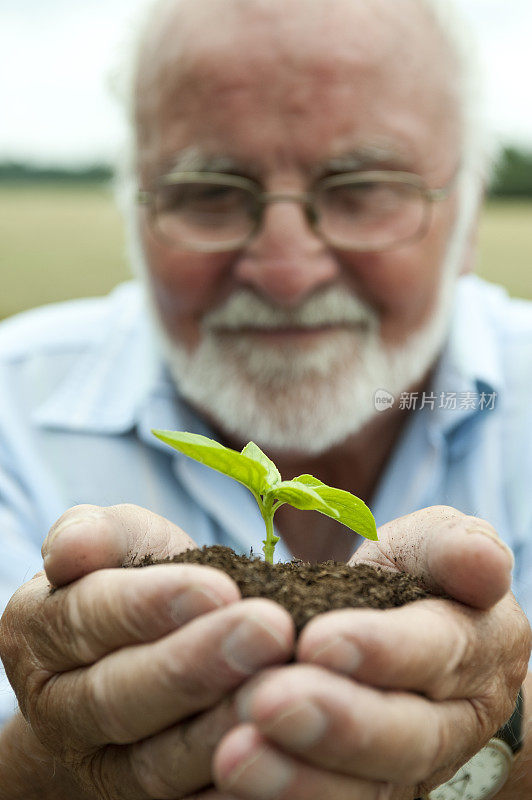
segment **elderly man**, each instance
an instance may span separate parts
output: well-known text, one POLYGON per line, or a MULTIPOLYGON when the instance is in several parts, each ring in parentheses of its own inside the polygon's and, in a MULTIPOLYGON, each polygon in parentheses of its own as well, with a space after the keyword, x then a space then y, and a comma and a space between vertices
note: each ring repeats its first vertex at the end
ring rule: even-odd
POLYGON ((133 81, 137 210, 129 215, 132 255, 146 292, 128 284, 106 300, 84 301, 38 312, 3 325, 1 336, 0 482, 4 600, 37 564, 35 549, 45 530, 44 569, 15 593, 3 617, 0 649, 21 710, 6 723, 0 742, 0 798, 219 800, 409 800, 429 793, 432 799, 530 798, 532 789, 529 737, 512 769, 525 727, 512 711, 529 657, 529 625, 509 590, 515 548, 517 588, 526 604, 532 521, 529 414, 522 371, 531 358, 531 309, 473 278, 457 279, 470 268, 481 179, 467 69, 448 11, 427 0, 181 0, 166 0, 151 11, 140 37, 133 81), (320 616, 307 626, 296 643, 289 615, 266 599, 241 600, 234 582, 213 568, 187 565, 121 571, 148 552, 164 556, 196 544, 222 542, 242 551, 259 550, 263 524, 245 490, 164 449, 149 433, 152 426, 208 433, 239 449, 251 437, 270 451, 284 474, 313 473, 368 500, 381 524, 378 543, 358 544, 333 522, 283 508, 277 515, 281 557, 352 559, 413 573, 440 597, 390 611, 348 610, 320 616))

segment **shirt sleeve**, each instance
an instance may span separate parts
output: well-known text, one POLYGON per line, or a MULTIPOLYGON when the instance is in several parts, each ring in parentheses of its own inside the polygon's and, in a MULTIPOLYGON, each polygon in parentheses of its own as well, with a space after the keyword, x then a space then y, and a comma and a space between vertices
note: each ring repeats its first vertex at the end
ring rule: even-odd
MULTIPOLYGON (((38 541, 37 522, 33 518, 31 506, 22 487, 7 466, 5 454, 0 451, 0 613, 2 613, 16 590, 42 568, 42 560, 38 541)), ((16 700, 2 665, 0 669, 0 724, 2 724, 13 714, 17 707, 16 700)))
MULTIPOLYGON (((527 413, 528 419, 519 418, 519 414, 514 414, 515 421, 513 435, 514 441, 512 457, 507 463, 507 492, 508 504, 512 511, 512 532, 514 537, 513 548, 515 563, 513 575, 512 590, 521 608, 532 624, 532 491, 530 487, 532 475, 532 413, 527 413)), ((532 653, 528 666, 532 672, 532 653)))

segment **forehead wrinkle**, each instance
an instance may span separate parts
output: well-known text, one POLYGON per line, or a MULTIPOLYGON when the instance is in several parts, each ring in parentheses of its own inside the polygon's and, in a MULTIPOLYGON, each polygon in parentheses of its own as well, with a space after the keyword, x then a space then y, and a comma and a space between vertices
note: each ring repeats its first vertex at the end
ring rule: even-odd
POLYGON ((316 82, 324 89, 322 103, 327 101, 327 87, 353 76, 356 67, 356 80, 364 81, 364 76, 392 55, 398 67, 386 77, 397 84, 399 92, 408 93, 409 85, 419 96, 425 119, 439 122, 445 100, 452 99, 453 89, 448 73, 438 67, 428 71, 427 63, 434 65, 436 60, 430 50, 437 45, 438 35, 424 36, 405 12, 420 6, 419 0, 327 0, 285 0, 284 13, 280 13, 278 0, 243 0, 222 0, 227 11, 219 25, 212 26, 212 10, 221 0, 183 0, 167 4, 174 8, 174 16, 158 22, 159 32, 148 42, 150 58, 145 57, 137 80, 137 118, 139 138, 160 136, 149 121, 161 118, 165 125, 170 113, 178 115, 180 103, 189 102, 200 108, 224 103, 224 95, 235 101, 240 93, 244 106, 246 92, 257 92, 276 101, 284 114, 297 118, 307 113, 316 82), (421 75, 430 75, 425 81, 420 80, 420 63, 425 67, 421 75), (351 16, 347 26, 345 15, 348 9, 351 16), (332 59, 330 35, 335 45, 332 59), (315 46, 309 47, 309 35, 315 46), (370 24, 371 36, 366 35, 370 24))
MULTIPOLYGON (((209 60, 218 74, 222 63, 226 73, 231 67, 231 56, 237 55, 248 38, 258 36, 263 46, 246 52, 247 72, 259 71, 265 55, 282 68, 309 68, 309 59, 316 65, 321 58, 320 68, 324 77, 343 62, 362 67, 376 62, 394 51, 401 66, 416 60, 416 54, 427 49, 426 28, 432 18, 420 0, 326 0, 289 0, 281 5, 278 0, 224 0, 224 15, 212 26, 213 11, 219 10, 220 0, 185 0, 168 2, 158 5, 158 13, 147 30, 142 44, 137 77, 138 85, 152 83, 148 76, 163 78, 168 76, 168 72, 188 68, 196 69, 209 60), (313 37, 316 47, 308 49, 306 37, 313 37), (333 59, 331 56, 330 41, 335 43, 333 59), (417 8, 418 25, 411 15, 417 8), (371 35, 366 35, 369 24, 371 35)), ((438 29, 432 23, 432 49, 439 44, 438 29)))
POLYGON ((308 65, 309 56, 314 64, 317 53, 325 56, 321 65, 324 72, 344 61, 366 65, 380 60, 386 55, 395 54, 398 65, 417 62, 416 56, 428 49, 431 62, 440 60, 448 46, 423 0, 281 0, 224 0, 224 15, 212 26, 213 12, 219 11, 220 0, 167 0, 158 5, 159 12, 146 31, 142 45, 138 76, 139 82, 158 61, 163 73, 170 64, 197 68, 199 63, 211 59, 218 73, 222 63, 225 71, 230 67, 226 57, 222 62, 218 57, 235 55, 246 40, 258 36, 263 46, 246 53, 246 61, 250 68, 258 68, 266 55, 283 67, 308 65), (330 40, 335 42, 335 58, 331 59, 330 40), (308 36, 313 37, 315 48, 308 49, 308 36), (369 24, 371 35, 366 35, 369 24))

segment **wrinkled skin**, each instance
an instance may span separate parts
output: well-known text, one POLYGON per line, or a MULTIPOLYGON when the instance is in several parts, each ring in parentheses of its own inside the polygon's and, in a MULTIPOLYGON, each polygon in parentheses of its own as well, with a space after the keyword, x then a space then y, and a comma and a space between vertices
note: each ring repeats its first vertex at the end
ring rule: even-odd
MULTIPOLYGON (((510 592, 511 558, 488 523, 445 507, 426 509, 381 527, 379 543, 365 543, 352 558, 416 574, 436 593, 449 595, 386 611, 350 610, 331 612, 311 621, 295 644, 293 623, 282 607, 263 599, 241 599, 235 583, 215 569, 191 565, 154 566, 141 570, 119 569, 146 554, 172 555, 194 544, 187 534, 166 520, 136 506, 82 507, 68 510, 44 541, 45 569, 15 593, 1 620, 0 649, 22 710, 4 732, 3 785, 11 787, 10 800, 86 800, 409 800, 449 777, 508 717, 525 674, 530 647, 529 625, 510 592)), ((212 3, 187 2, 184 18, 160 15, 146 49, 137 100, 140 185, 149 185, 179 153, 196 146, 206 156, 231 157, 247 175, 249 164, 267 191, 306 192, 314 173, 349 154, 385 149, 389 155, 364 162, 366 168, 408 169, 434 188, 450 180, 460 160, 460 119, 449 83, 449 64, 439 58, 442 41, 400 11, 411 3, 309 3, 300 17, 285 14, 280 2, 258 4, 260 14, 211 26, 212 3), (171 53, 179 36, 192 45, 177 66, 171 53), (307 81, 293 80, 304 68, 307 81)), ((336 253, 314 234, 298 204, 271 204, 258 237, 238 255, 176 253, 161 245, 150 232, 146 212, 139 212, 142 243, 157 313, 169 338, 193 353, 202 337, 202 318, 239 288, 248 287, 272 304, 291 309, 329 285, 357 294, 378 312, 383 345, 402 342, 427 321, 437 305, 443 261, 458 209, 454 192, 435 209, 423 240, 386 253, 336 253)), ((346 473, 331 482, 368 497, 394 441, 380 422, 367 438, 353 440, 333 462, 346 473)), ((298 334, 287 330, 284 343, 296 347, 298 334)), ((256 5, 237 3, 227 7, 253 10, 256 5)))
MULTIPOLYGON (((295 643, 292 621, 283 608, 265 599, 240 599, 236 584, 216 569, 193 565, 152 566, 141 570, 116 569, 150 552, 157 556, 176 554, 194 543, 182 530, 155 514, 134 506, 97 507, 81 506, 66 512, 44 542, 45 569, 15 593, 1 621, 2 654, 27 724, 18 720, 18 735, 42 747, 42 762, 49 758, 49 776, 61 764, 59 774, 84 786, 82 797, 116 800, 182 799, 224 800, 228 798, 404 800, 448 778, 466 758, 477 750, 511 713, 517 690, 524 679, 530 646, 529 625, 509 591, 511 564, 509 552, 487 523, 446 507, 433 507, 394 521, 379 530, 379 543, 365 542, 352 559, 408 572, 422 579, 435 593, 447 593, 452 599, 430 599, 387 611, 361 609, 334 611, 312 620, 295 643), (62 588, 50 595, 49 583, 62 588), (287 665, 295 649, 297 662, 287 665)), ((54 797, 70 797, 57 786, 54 797)))

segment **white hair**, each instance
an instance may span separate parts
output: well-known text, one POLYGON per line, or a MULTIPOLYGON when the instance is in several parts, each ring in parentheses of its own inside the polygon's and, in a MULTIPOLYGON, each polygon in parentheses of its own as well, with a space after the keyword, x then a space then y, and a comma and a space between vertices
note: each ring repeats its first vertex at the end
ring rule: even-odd
MULTIPOLYGON (((305 306, 301 313, 328 314, 333 321, 345 313, 364 322, 368 331, 357 340, 363 356, 361 363, 354 362, 344 376, 337 360, 347 362, 353 347, 353 338, 343 334, 300 361, 301 375, 291 374, 295 361, 288 356, 285 363, 274 354, 259 353, 260 369, 256 369, 253 353, 245 342, 233 346, 230 353, 224 353, 209 334, 209 325, 198 353, 191 356, 164 331, 149 290, 147 294, 153 325, 173 377, 181 392, 190 402, 211 412, 218 424, 243 439, 252 435, 266 446, 297 448, 299 441, 307 452, 320 452, 360 428, 374 413, 369 388, 384 388, 396 394, 421 378, 424 369, 434 362, 445 338, 455 284, 470 231, 476 215, 489 163, 490 152, 483 123, 479 70, 474 45, 461 16, 450 0, 416 0, 431 13, 447 44, 460 84, 452 87, 460 105, 462 124, 462 150, 457 189, 458 213, 442 269, 439 295, 432 318, 398 348, 383 349, 379 340, 374 313, 354 298, 346 299, 336 292, 321 294, 316 309, 305 306), (260 382, 261 375, 273 390, 277 376, 280 382, 274 417, 266 419, 259 397, 265 396, 266 386, 260 382), (322 384, 328 391, 318 396, 312 380, 325 368, 330 369, 328 381, 322 374, 322 384), (330 413, 332 379, 334 383, 335 413, 330 413), (248 403, 237 403, 246 388, 248 403), (208 408, 211 397, 216 397, 216 409, 208 408), (301 414, 291 415, 294 405, 300 408, 301 414), (291 394, 283 395, 283 387, 291 386, 291 394), (264 368, 271 360, 271 376, 264 368), (244 373, 250 380, 240 379, 244 373)), ((122 149, 116 176, 117 197, 125 217, 130 261, 134 270, 147 285, 147 266, 144 259, 135 206, 137 183, 135 171, 135 78, 144 35, 152 15, 170 0, 156 0, 144 8, 139 22, 130 33, 130 45, 120 73, 119 93, 129 119, 130 130, 127 146, 122 149)), ((232 314, 243 311, 255 321, 265 312, 268 324, 275 326, 283 312, 263 307, 260 299, 244 293, 222 310, 224 324, 228 325, 232 314)))
MULTIPOLYGON (((417 0, 432 16, 456 66, 459 84, 455 87, 461 115, 462 133, 461 178, 458 190, 461 207, 474 214, 495 159, 495 143, 488 133, 484 108, 483 80, 475 37, 458 5, 452 0, 417 0)), ((150 22, 156 12, 171 3, 178 4, 182 0, 146 0, 133 16, 124 34, 116 65, 110 76, 110 82, 113 93, 123 107, 125 123, 124 140, 117 156, 115 166, 115 194, 120 207, 128 218, 135 203, 136 186, 135 85, 143 44, 150 22)), ((259 3, 265 0, 254 0, 259 3)))

